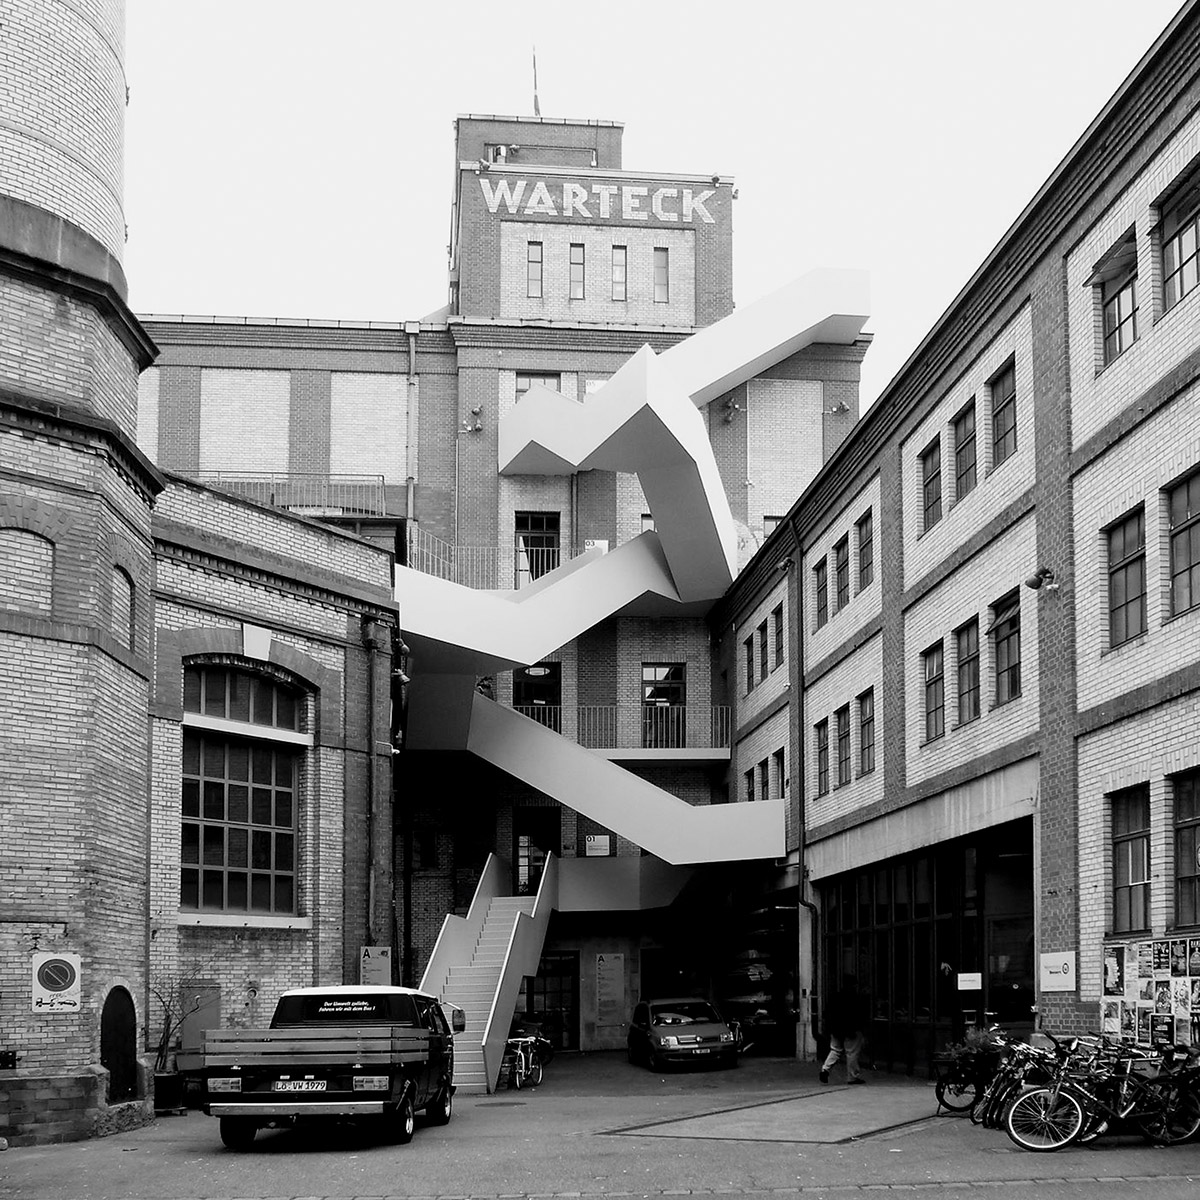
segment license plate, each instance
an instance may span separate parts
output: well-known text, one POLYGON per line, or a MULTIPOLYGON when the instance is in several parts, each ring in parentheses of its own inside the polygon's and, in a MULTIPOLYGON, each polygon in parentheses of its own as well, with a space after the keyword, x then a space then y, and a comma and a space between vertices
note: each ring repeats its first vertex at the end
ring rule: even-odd
POLYGON ((273 1082, 273 1091, 296 1091, 301 1092, 326 1090, 327 1080, 278 1080, 273 1082))
POLYGON ((695 1048, 693 1051, 694 1054, 706 1054, 710 1053, 710 1048, 695 1048))

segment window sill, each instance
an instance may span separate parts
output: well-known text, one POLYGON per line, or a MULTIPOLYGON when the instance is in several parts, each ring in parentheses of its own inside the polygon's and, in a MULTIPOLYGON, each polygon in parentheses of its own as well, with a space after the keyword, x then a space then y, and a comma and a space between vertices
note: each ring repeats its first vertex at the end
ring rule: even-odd
POLYGON ((251 914, 235 914, 208 912, 179 911, 177 917, 177 926, 198 926, 236 928, 251 928, 297 930, 312 930, 312 918, 308 916, 274 916, 251 914))
POLYGON ((1102 660, 1108 656, 1119 652, 1129 647, 1148 640, 1148 630, 1143 632, 1127 639, 1119 644, 1107 646, 1101 650, 1100 656, 1102 660))
POLYGON ((968 727, 978 722, 982 718, 980 714, 963 721, 957 722, 951 727, 952 731, 957 731, 968 727))
POLYGON ((989 712, 993 712, 997 710, 1008 706, 1016 702, 1022 698, 1022 693, 1019 692, 1005 700, 992 702, 989 707, 989 712))
POLYGON ((931 745, 941 741, 945 739, 945 734, 944 732, 933 737, 924 739, 919 743, 919 747, 923 747, 931 745))

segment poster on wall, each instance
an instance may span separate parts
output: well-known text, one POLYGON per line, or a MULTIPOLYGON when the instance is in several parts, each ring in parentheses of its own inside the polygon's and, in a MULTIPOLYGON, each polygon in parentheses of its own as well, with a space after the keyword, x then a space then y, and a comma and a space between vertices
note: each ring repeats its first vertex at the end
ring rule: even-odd
POLYGON ((1137 946, 1137 974, 1140 979, 1148 979, 1153 977, 1154 973, 1153 948, 1151 943, 1143 942, 1137 946))
POLYGON ((1156 941, 1152 943, 1153 961, 1153 974, 1158 975, 1168 973, 1170 968, 1170 946, 1168 941, 1156 941))
POLYGON ((1103 994, 1107 997, 1120 997, 1124 995, 1125 989, 1125 946, 1107 946, 1104 950, 1104 973, 1103 994))
POLYGON ((1121 1002, 1116 1000, 1104 1000, 1102 1004, 1101 1029, 1103 1033, 1113 1036, 1118 1036, 1120 1029, 1120 1018, 1121 1002))
POLYGON ((626 1008, 624 954, 598 954, 596 958, 597 1026, 623 1026, 626 1020, 626 1008))
POLYGON ((1188 940, 1189 951, 1188 963, 1188 975, 1193 976, 1200 977, 1200 937, 1193 937, 1188 940))
POLYGON ((1171 975, 1175 977, 1182 977, 1188 974, 1187 942, 1184 938, 1170 941, 1170 951, 1171 975))

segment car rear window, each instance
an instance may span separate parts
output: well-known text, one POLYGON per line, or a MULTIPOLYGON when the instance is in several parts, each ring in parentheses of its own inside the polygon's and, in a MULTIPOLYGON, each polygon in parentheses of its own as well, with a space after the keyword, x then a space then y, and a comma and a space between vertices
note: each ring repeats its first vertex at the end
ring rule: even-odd
POLYGON ((280 999, 272 1023, 272 1027, 319 1024, 337 1025, 341 1024, 352 1025, 376 1023, 417 1026, 417 1015, 412 997, 406 994, 312 995, 285 996, 280 999))

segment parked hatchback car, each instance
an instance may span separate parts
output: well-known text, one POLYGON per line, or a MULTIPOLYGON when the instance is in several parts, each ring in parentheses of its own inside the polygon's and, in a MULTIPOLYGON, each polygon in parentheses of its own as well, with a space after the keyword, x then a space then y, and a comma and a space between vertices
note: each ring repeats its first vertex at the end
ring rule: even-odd
POLYGON ((738 1050, 735 1034, 710 1002, 701 998, 691 997, 642 1001, 635 1006, 627 1037, 628 1058, 631 1063, 643 1063, 655 1070, 660 1070, 670 1063, 716 1061, 725 1066, 736 1066, 738 1050))

